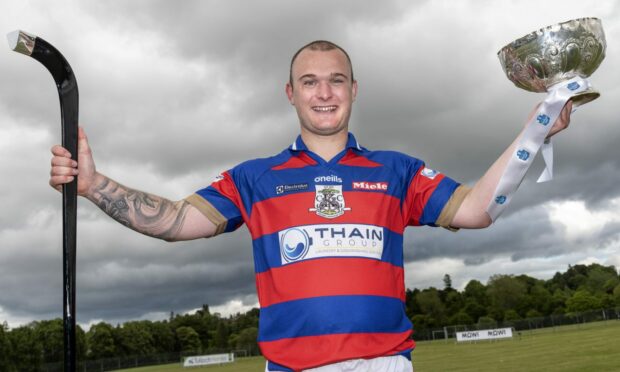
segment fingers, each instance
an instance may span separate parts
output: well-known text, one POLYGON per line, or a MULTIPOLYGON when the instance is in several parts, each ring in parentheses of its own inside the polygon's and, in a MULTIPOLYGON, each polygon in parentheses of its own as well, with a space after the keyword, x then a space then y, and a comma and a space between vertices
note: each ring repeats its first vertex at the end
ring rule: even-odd
POLYGON ((73 160, 69 151, 59 145, 54 145, 51 150, 53 156, 51 160, 51 165, 49 185, 58 191, 62 191, 62 185, 73 181, 78 172, 77 165, 77 161, 73 160))
POLYGON ((58 191, 62 191, 62 185, 68 183, 72 182, 74 180, 74 176, 51 176, 50 179, 49 183, 51 187, 52 187, 58 191))
POLYGON ((51 151, 53 155, 62 157, 71 158, 71 153, 63 147, 60 145, 54 145, 51 149, 51 151))
POLYGON ((567 129, 570 123, 570 116, 572 112, 573 105, 572 101, 569 100, 565 105, 559 115, 549 132, 547 138, 549 138, 561 131, 567 129))

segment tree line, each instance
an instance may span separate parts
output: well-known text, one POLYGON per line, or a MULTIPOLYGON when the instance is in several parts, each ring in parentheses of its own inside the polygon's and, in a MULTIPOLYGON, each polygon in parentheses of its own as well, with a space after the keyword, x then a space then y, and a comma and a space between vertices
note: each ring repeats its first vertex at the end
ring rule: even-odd
POLYGON ((620 308, 620 277, 614 266, 605 266, 594 264, 569 266, 565 273, 557 272, 550 280, 541 280, 525 275, 492 275, 486 285, 477 280, 470 280, 461 292, 453 288, 449 274, 444 275, 444 289, 438 289, 433 287, 421 290, 415 289, 406 291, 406 310, 416 330, 439 328, 444 326, 457 325, 488 324, 497 321, 510 321, 554 315, 577 313, 591 310, 620 308))
MULTIPOLYGON (((429 329, 452 325, 466 325, 491 321, 504 321, 608 308, 620 307, 620 277, 615 267, 592 264, 569 266, 565 273, 557 272, 550 280, 541 280, 525 275, 492 275, 486 285, 477 280, 470 280, 461 292, 452 287, 451 277, 447 273, 443 279, 443 289, 434 288, 406 290, 406 311, 416 330, 429 329)), ((217 313, 211 313, 207 304, 192 314, 170 314, 169 319, 158 321, 143 320, 126 322, 115 326, 104 322, 91 325, 87 332, 77 326, 77 355, 79 361, 134 356, 143 356, 176 352, 185 355, 195 355, 244 350, 250 355, 260 354, 257 343, 259 309, 224 317, 217 313)), ((6 323, 0 326, 0 371, 39 371, 44 364, 63 361, 63 326, 61 318, 33 322, 10 330, 6 323)))
MULTIPOLYGON (((76 348, 78 361, 172 353, 179 353, 183 355, 196 355, 227 352, 237 349, 246 351, 247 355, 259 355, 257 343, 259 310, 255 308, 243 314, 239 313, 228 317, 223 317, 218 313, 211 313, 207 304, 192 314, 177 314, 171 313, 169 319, 158 321, 143 320, 127 322, 114 326, 105 322, 94 323, 86 333, 78 324, 76 331, 76 348)), ((63 361, 63 319, 54 319, 34 322, 9 330, 6 322, 0 326, 0 371, 40 371, 44 364, 63 361)))

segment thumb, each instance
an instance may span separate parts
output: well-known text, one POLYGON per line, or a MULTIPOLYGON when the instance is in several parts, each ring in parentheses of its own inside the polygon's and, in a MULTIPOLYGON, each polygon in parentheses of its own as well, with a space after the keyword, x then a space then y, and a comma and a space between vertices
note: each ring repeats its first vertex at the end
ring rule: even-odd
POLYGON ((88 139, 84 130, 80 125, 78 132, 78 152, 85 153, 90 153, 91 151, 88 141, 88 139))

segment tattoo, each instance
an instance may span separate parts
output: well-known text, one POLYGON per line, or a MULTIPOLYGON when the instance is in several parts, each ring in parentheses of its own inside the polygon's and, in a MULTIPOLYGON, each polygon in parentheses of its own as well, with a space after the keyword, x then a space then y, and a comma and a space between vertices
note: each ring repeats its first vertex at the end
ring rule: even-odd
POLYGON ((189 204, 184 200, 176 202, 140 191, 128 188, 106 177, 95 189, 90 198, 98 207, 115 220, 132 229, 146 235, 170 241, 175 240, 184 223, 189 204))

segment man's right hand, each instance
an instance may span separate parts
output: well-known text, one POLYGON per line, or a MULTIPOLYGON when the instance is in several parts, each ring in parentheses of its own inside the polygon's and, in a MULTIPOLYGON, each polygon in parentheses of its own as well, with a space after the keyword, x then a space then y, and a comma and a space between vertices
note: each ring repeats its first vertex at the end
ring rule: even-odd
POLYGON ((51 160, 51 167, 49 185, 58 190, 62 191, 62 185, 73 181, 74 177, 78 174, 78 194, 82 196, 87 196, 94 184, 97 173, 91 150, 85 132, 80 126, 78 136, 78 151, 77 162, 71 159, 71 153, 60 145, 53 146, 51 150, 53 156, 51 160))

